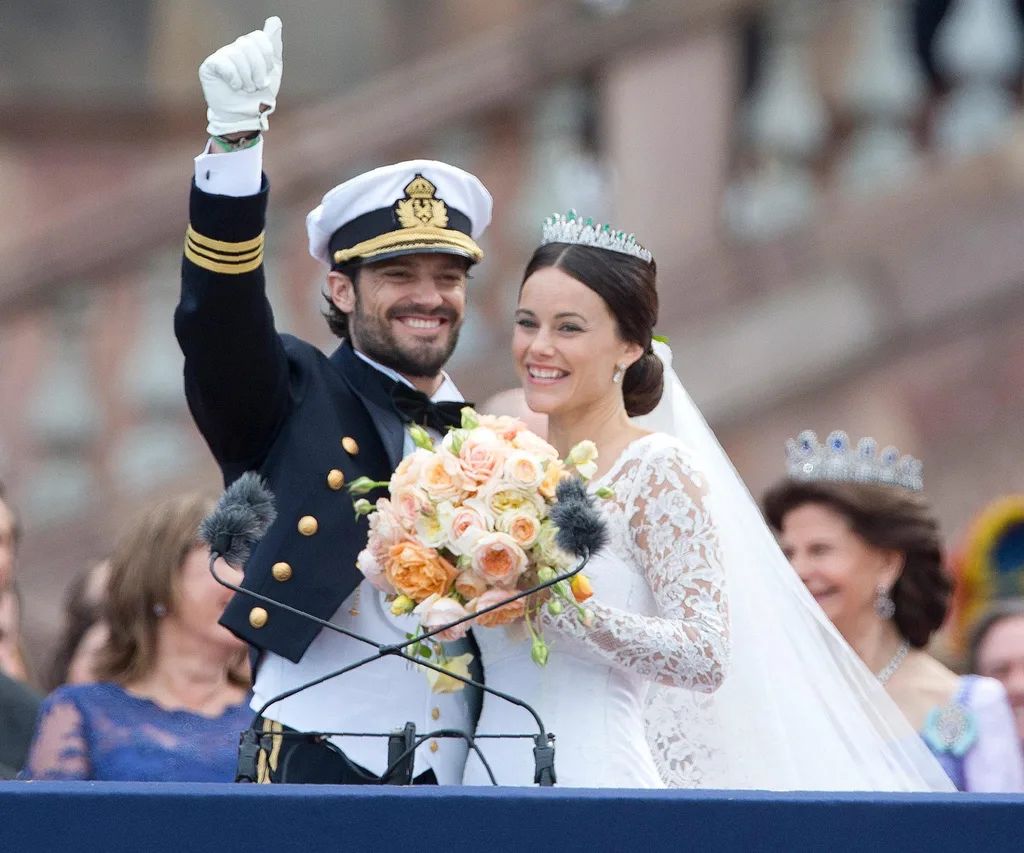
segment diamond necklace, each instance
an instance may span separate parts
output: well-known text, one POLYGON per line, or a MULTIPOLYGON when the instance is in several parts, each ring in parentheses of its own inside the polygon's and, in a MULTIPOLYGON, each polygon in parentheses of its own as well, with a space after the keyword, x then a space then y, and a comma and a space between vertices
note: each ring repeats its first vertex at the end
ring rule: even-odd
POLYGON ((908 642, 904 640, 900 645, 890 660, 876 675, 876 677, 880 684, 885 685, 903 663, 909 651, 910 646, 908 642))

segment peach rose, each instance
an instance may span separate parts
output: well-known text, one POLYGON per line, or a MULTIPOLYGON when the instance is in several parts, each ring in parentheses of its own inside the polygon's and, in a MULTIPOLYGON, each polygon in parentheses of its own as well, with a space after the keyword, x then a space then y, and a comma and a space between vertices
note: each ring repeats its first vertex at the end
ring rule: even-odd
POLYGON ((501 475, 505 459, 506 451, 503 442, 492 432, 486 429, 477 428, 469 431, 462 443, 458 453, 463 477, 471 487, 478 488, 484 484, 496 479, 501 475))
POLYGON ((537 564, 557 568, 566 568, 572 564, 572 557, 559 547, 556 540, 557 528, 549 519, 545 519, 541 524, 540 530, 532 548, 532 554, 537 564))
POLYGON ((513 447, 531 453, 543 459, 560 459, 560 455, 556 449, 546 441, 534 433, 528 430, 521 430, 512 440, 513 447))
POLYGON ((533 489, 539 486, 545 476, 545 472, 540 460, 535 454, 521 450, 516 450, 508 455, 504 468, 504 479, 515 486, 526 489, 533 489))
POLYGON ((397 592, 386 577, 383 565, 379 562, 373 552, 365 548, 357 557, 356 565, 366 578, 377 590, 389 594, 393 594, 397 592))
MULTIPOLYGON (((412 613, 420 618, 418 623, 426 632, 470 615, 464 606, 454 599, 433 594, 418 605, 412 613)), ((471 623, 468 621, 436 634, 432 638, 443 642, 459 640, 466 635, 471 623)))
POLYGON ((548 462, 548 464, 544 472, 544 477, 538 488, 539 493, 547 500, 553 500, 556 496, 557 485, 563 478, 573 476, 565 468, 563 464, 560 460, 555 459, 548 462))
POLYGON ((478 415, 478 425, 492 431, 506 441, 510 441, 515 438, 517 434, 527 429, 526 423, 516 418, 505 415, 478 415))
POLYGON ((490 588, 485 580, 471 571, 467 570, 460 573, 455 583, 455 588, 458 593, 468 600, 471 600, 487 591, 490 588))
POLYGON ((469 554, 479 538, 488 532, 487 522, 477 507, 464 504, 459 507, 454 507, 450 504, 445 503, 438 506, 438 516, 443 529, 447 537, 450 549, 453 553, 459 556, 469 554))
MULTIPOLYGON (((476 617, 473 622, 482 627, 495 627, 513 622, 524 617, 526 598, 520 598, 490 612, 476 617)), ((467 610, 474 613, 500 603, 516 594, 516 590, 496 588, 489 590, 467 604, 467 610)))
POLYGON ((509 534, 521 548, 526 549, 531 547, 536 540, 541 528, 541 523, 535 515, 527 512, 506 513, 497 518, 496 527, 498 531, 509 534))
POLYGON ((458 459, 446 451, 441 451, 436 453, 429 454, 430 458, 424 461, 420 474, 419 485, 434 501, 456 501, 462 498, 467 491, 460 464, 458 459))
POLYGON ((417 486, 404 486, 392 492, 391 501, 395 516, 403 528, 408 532, 413 530, 420 517, 424 514, 433 512, 433 506, 426 492, 417 486))
POLYGON ((389 488, 391 492, 403 487, 417 485, 425 462, 433 455, 430 451, 418 448, 411 454, 403 458, 390 478, 389 488))
POLYGON ((440 548, 446 543, 447 535, 440 519, 436 513, 431 515, 421 514, 415 524, 415 539, 427 548, 440 548))
POLYGON ((434 551, 425 547, 418 543, 409 541, 396 544, 390 550, 385 565, 386 578, 396 590, 417 602, 421 602, 433 594, 443 595, 448 592, 457 573, 454 567, 434 551))
POLYGON ((513 583, 528 567, 527 555, 511 536, 500 532, 487 534, 479 539, 471 555, 473 571, 490 584, 513 583))
POLYGON ((376 510, 368 517, 370 533, 368 547, 372 552, 377 562, 383 562, 392 546, 409 538, 407 533, 395 513, 393 504, 387 498, 379 498, 376 504, 376 510))

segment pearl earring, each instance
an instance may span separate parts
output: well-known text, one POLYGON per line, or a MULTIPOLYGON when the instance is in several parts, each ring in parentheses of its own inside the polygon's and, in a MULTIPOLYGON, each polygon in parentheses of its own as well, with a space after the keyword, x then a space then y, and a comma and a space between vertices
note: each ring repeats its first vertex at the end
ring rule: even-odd
POLYGON ((167 615, 167 610, 166 606, 162 603, 156 603, 153 607, 153 612, 156 617, 161 618, 167 615))
POLYGON ((618 384, 621 380, 624 374, 625 370, 625 365, 621 364, 617 364, 617 369, 613 377, 613 383, 618 384))

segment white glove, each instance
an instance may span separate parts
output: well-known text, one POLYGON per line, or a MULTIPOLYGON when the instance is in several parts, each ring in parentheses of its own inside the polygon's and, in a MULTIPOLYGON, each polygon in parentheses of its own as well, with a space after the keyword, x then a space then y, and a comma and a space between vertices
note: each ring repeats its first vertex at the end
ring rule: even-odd
POLYGON ((212 137, 247 131, 267 131, 268 117, 274 110, 282 76, 282 23, 279 17, 273 16, 266 20, 263 30, 254 31, 215 51, 199 67, 199 76, 207 104, 208 132, 212 137))

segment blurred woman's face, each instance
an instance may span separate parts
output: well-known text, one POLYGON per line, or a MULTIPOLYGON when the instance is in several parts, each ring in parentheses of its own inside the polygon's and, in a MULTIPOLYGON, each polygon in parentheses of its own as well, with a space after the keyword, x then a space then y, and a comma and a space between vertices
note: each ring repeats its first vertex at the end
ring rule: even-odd
POLYGON ((109 636, 109 628, 105 622, 100 621, 95 623, 84 633, 69 662, 66 683, 73 684, 91 683, 96 681, 96 666, 100 652, 105 645, 109 636))
POLYGON ((988 630, 978 650, 977 656, 979 674, 995 678, 1002 682, 1007 692, 1015 717, 1019 736, 1024 742, 1024 615, 1004 618, 988 630))
MULTIPOLYGON (((170 610, 165 619, 175 621, 191 635, 204 639, 213 645, 234 651, 244 645, 243 641, 219 624, 219 620, 233 593, 215 580, 209 570, 209 550, 203 545, 192 550, 182 566, 176 600, 168 606, 170 610)), ((230 566, 222 559, 218 559, 216 567, 219 576, 236 585, 242 582, 242 572, 230 566)))
POLYGON ((783 518, 780 545, 802 581, 829 618, 849 641, 872 619, 876 620, 875 603, 879 586, 891 589, 902 567, 902 556, 898 553, 875 548, 851 530, 845 517, 827 506, 816 504, 805 504, 792 510, 783 518))

